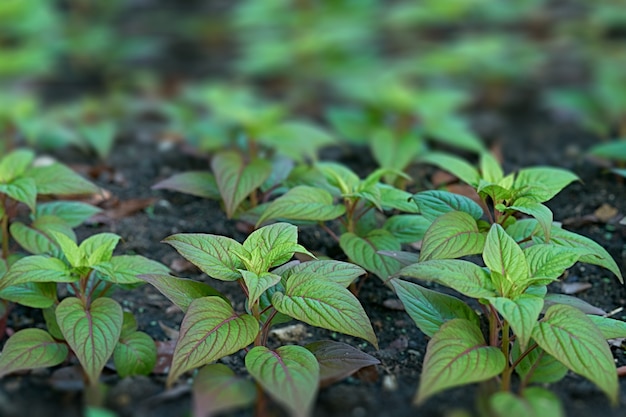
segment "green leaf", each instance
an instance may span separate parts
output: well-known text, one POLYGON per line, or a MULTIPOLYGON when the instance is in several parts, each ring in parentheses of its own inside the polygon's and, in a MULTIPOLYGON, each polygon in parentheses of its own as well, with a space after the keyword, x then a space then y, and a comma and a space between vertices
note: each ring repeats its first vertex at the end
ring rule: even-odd
POLYGON ((130 335, 134 333, 138 330, 138 324, 134 315, 130 312, 125 311, 123 314, 123 321, 122 328, 120 336, 120 340, 125 338, 130 335))
POLYGON ((420 157, 421 162, 434 165, 445 171, 449 172, 460 180, 475 188, 478 186, 481 177, 478 171, 472 165, 461 159, 444 153, 432 152, 420 157))
POLYGON ((252 310, 252 306, 259 300, 259 298, 267 289, 272 287, 281 281, 281 276, 267 272, 262 273, 258 276, 256 273, 244 270, 240 270, 248 292, 248 308, 252 310))
POLYGON ((193 406, 193 416, 210 416, 227 411, 248 406, 254 402, 256 395, 256 388, 253 382, 248 379, 237 377, 235 373, 224 364, 217 363, 204 366, 200 370, 194 379, 192 388, 193 406))
POLYGON ((519 197, 525 197, 536 201, 540 203, 550 200, 564 188, 571 183, 580 179, 576 175, 564 169, 549 167, 531 167, 519 171, 515 179, 513 187, 517 192, 519 197))
POLYGON ((506 359, 500 350, 495 347, 486 346, 481 330, 476 324, 464 319, 454 319, 444 324, 428 343, 427 352, 425 357, 417 395, 415 402, 420 404, 433 395, 449 388, 487 380, 500 374, 505 368, 506 359))
POLYGON ((72 296, 63 300, 56 308, 56 318, 65 339, 77 357, 89 379, 91 385, 97 384, 100 374, 106 363, 112 355, 117 344, 121 333, 123 320, 123 312, 121 306, 114 300, 107 298, 99 298, 93 301, 88 307, 79 299, 72 296))
POLYGON ((180 278, 169 275, 161 274, 141 274, 136 277, 145 281, 152 285, 175 305, 179 307, 183 312, 187 311, 189 306, 193 300, 208 296, 217 296, 226 299, 226 297, 216 290, 204 283, 188 279, 180 278))
POLYGON ((495 412, 495 417, 542 417, 546 416, 555 417, 564 417, 565 413, 558 397, 550 391, 540 387, 531 387, 522 391, 521 397, 509 392, 497 392, 489 399, 491 411, 495 412))
POLYGON ((211 167, 224 203, 228 218, 232 218, 240 204, 254 191, 260 187, 270 175, 272 170, 271 164, 267 161, 262 159, 256 159, 247 164, 239 153, 231 151, 225 151, 215 155, 211 163, 211 167))
POLYGON ((428 190, 413 195, 413 199, 418 207, 421 214, 430 221, 434 221, 444 214, 455 211, 459 211, 467 213, 473 218, 477 220, 481 219, 484 213, 482 207, 468 197, 446 191, 436 190, 428 190))
POLYGON ((112 257, 110 261, 97 264, 92 266, 94 270, 98 271, 101 275, 101 279, 118 284, 130 284, 143 283, 143 281, 136 276, 146 274, 168 274, 169 268, 158 262, 139 255, 122 255, 112 257))
POLYGON ((319 372, 319 365, 314 355, 305 348, 300 346, 291 345, 280 347, 274 351, 262 346, 256 346, 247 353, 245 360, 246 368, 251 375, 273 399, 286 408, 291 416, 300 417, 305 417, 310 415, 314 400, 318 389, 319 372))
MULTIPOLYGON (((38 219, 30 225, 26 225, 20 222, 12 222, 10 228, 10 232, 15 241, 27 251, 33 254, 42 255, 62 256, 60 250, 56 242, 52 237, 51 231, 61 232, 60 230, 67 228, 61 219, 51 216, 46 216, 38 219)), ((76 236, 69 230, 71 239, 76 236)))
POLYGON ((84 139, 96 152, 99 157, 104 160, 109 156, 116 137, 116 124, 111 121, 106 120, 98 122, 84 125, 79 127, 79 129, 84 139))
POLYGON ((10 286, 0 290, 0 299, 16 303, 33 308, 37 308, 44 309, 52 306, 57 301, 57 285, 53 282, 37 282, 35 283, 28 283, 10 286))
POLYGON ((520 360, 522 352, 517 341, 513 345, 511 356, 512 361, 519 361, 515 369, 516 373, 528 384, 532 383, 543 384, 554 383, 559 381, 567 375, 568 369, 563 364, 536 345, 520 360))
POLYGON ((483 152, 480 156, 480 170, 482 178, 486 181, 491 183, 498 184, 504 178, 504 174, 500 165, 492 153, 488 152, 483 152))
POLYGON ((518 220, 509 225, 505 227, 507 234, 512 237, 515 241, 519 243, 519 242, 532 239, 533 236, 538 234, 540 230, 540 226, 537 220, 533 218, 518 220))
POLYGON ((35 154, 31 150, 23 149, 17 149, 3 156, 0 160, 0 183, 6 183, 11 182, 22 175, 32 163, 35 158, 35 154))
POLYGON ((145 333, 141 332, 134 332, 120 339, 114 350, 113 355, 114 362, 118 375, 123 378, 128 376, 141 375, 147 375, 151 373, 157 361, 157 349, 155 344, 151 337, 145 333))
POLYGON ((614 404, 617 404, 619 386, 612 354, 601 332, 596 326, 584 313, 573 307, 565 305, 554 305, 547 310, 544 317, 534 329, 532 336, 541 348, 556 358, 572 371, 590 380, 603 390, 614 404))
POLYGON ((46 331, 39 329, 32 328, 18 331, 6 341, 0 357, 0 377, 17 371, 24 370, 56 366, 64 361, 68 354, 68 347, 63 343, 56 342, 46 331))
POLYGON ((478 326, 480 321, 477 315, 468 305, 457 298, 435 291, 430 290, 413 283, 393 278, 390 282, 409 315, 423 333, 432 338, 444 323, 457 318, 466 319, 478 326))
POLYGON ((243 248, 250 254, 256 255, 259 261, 254 264, 259 269, 258 272, 265 272, 270 268, 283 264, 290 260, 296 252, 306 254, 313 256, 307 250, 297 243, 298 235, 298 230, 296 226, 286 223, 278 223, 265 226, 251 233, 243 243, 243 248))
MULTIPOLYGON (((536 244, 523 250, 530 270, 530 274, 534 281, 540 280, 553 281, 557 279, 568 269, 578 261, 580 254, 571 251, 566 248, 549 244, 536 244)), ((545 282, 546 285, 550 282, 545 282)))
POLYGON ((86 239, 80 244, 79 249, 87 261, 87 266, 92 266, 104 262, 110 261, 114 250, 121 238, 120 236, 112 233, 100 233, 91 236, 86 239))
POLYGON ((379 364, 379 360, 345 343, 327 340, 308 343, 305 347, 315 355, 320 367, 320 385, 325 386, 345 378, 362 368, 379 364))
POLYGON ((279 153, 283 154, 298 162, 305 162, 306 159, 312 160, 316 159, 318 150, 326 146, 333 144, 335 140, 328 132, 312 124, 298 121, 287 121, 279 124, 265 132, 259 140, 264 144, 277 149, 279 153))
POLYGON ((619 320, 609 318, 596 315, 589 315, 588 317, 596 326, 600 330, 603 335, 604 339, 609 339, 626 338, 626 322, 619 320))
POLYGON ((83 178, 65 165, 58 163, 54 163, 50 165, 34 167, 29 170, 26 174, 35 180, 38 194, 70 195, 73 194, 90 194, 99 192, 98 187, 83 178))
POLYGON ((412 194, 408 192, 386 184, 379 183, 375 185, 378 188, 382 207, 385 210, 398 210, 405 213, 412 213, 416 214, 419 213, 419 209, 415 203, 411 198, 412 194))
POLYGON ((520 198, 515 200, 514 204, 507 208, 511 210, 515 210, 533 217, 537 220, 543 229, 547 240, 549 240, 553 219, 553 213, 548 207, 540 203, 527 198, 520 198))
POLYGON ((182 322, 166 385, 171 386, 174 381, 186 371, 202 366, 236 352, 252 343, 259 333, 259 324, 253 316, 247 314, 237 315, 228 302, 219 297, 203 297, 192 301, 182 322))
POLYGON ((561 304, 570 306, 575 308, 581 311, 586 314, 601 315, 607 314, 605 313, 607 312, 580 299, 575 297, 562 294, 555 294, 551 293, 544 296, 544 301, 546 309, 549 306, 561 304))
POLYGON ((330 185, 337 188, 342 194, 346 195, 355 191, 361 182, 358 176, 348 168, 338 163, 328 162, 318 162, 315 166, 327 180, 330 185))
POLYGON ((554 244, 580 250, 581 254, 579 261, 603 267, 614 273, 622 284, 624 282, 621 272, 615 261, 611 256, 604 248, 594 241, 586 237, 565 230, 557 227, 553 227, 551 242, 554 244))
POLYGON ((31 211, 35 211, 36 207, 37 193, 37 187, 34 180, 31 178, 18 178, 7 184, 0 184, 0 193, 8 195, 11 198, 27 205, 31 211))
POLYGON ((9 286, 23 284, 31 282, 72 282, 77 281, 78 277, 73 276, 67 265, 61 260, 40 255, 35 255, 20 259, 13 264, 8 272, 0 282, 0 290, 9 286))
POLYGON ((52 232, 52 236, 60 247, 63 254, 72 267, 76 268, 77 267, 85 266, 85 260, 75 241, 66 235, 61 233, 52 232))
POLYGON ((281 274, 284 280, 288 280, 291 275, 298 273, 310 273, 314 274, 341 285, 346 288, 359 277, 367 272, 357 265, 351 263, 332 260, 314 260, 300 263, 291 267, 281 274))
POLYGON ((382 250, 393 251, 399 251, 401 248, 401 244, 388 230, 376 229, 362 237, 350 232, 342 234, 340 238, 340 247, 351 260, 376 275, 383 280, 394 274, 400 269, 401 265, 398 261, 389 257, 377 253, 382 250))
POLYGON ((485 234, 479 230, 477 222, 471 215, 464 212, 455 211, 444 214, 435 220, 427 231, 424 237, 420 254, 421 260, 456 258, 464 256, 482 253, 485 243, 485 234))
POLYGON ((452 259, 434 260, 420 262, 406 267, 399 271, 397 275, 415 278, 427 281, 433 281, 453 289, 469 297, 476 298, 485 298, 495 296, 494 288, 489 275, 483 268, 469 261, 452 259))
POLYGON ((520 344, 520 348, 524 350, 527 348, 533 329, 543 308, 544 302, 542 298, 531 295, 523 294, 514 299, 510 299, 502 297, 493 297, 487 299, 491 304, 502 316, 507 321, 508 321, 520 344))
POLYGON ((622 138, 623 139, 613 140, 609 142, 601 143, 593 146, 586 152, 590 155, 605 159, 611 160, 626 161, 626 141, 622 138))
POLYGON ((304 186, 295 187, 282 196, 272 202, 261 216, 257 222, 257 226, 268 220, 277 219, 314 221, 326 221, 336 219, 345 213, 345 207, 342 205, 337 205, 333 204, 333 196, 327 191, 316 187, 304 186))
POLYGON ((427 230, 432 222, 422 215, 396 215, 388 218, 383 226, 384 229, 389 231, 400 243, 413 243, 422 240, 427 230))
POLYGON ((60 218, 70 227, 76 227, 80 225, 88 219, 102 211, 102 209, 89 204, 76 201, 53 201, 55 202, 50 202, 38 204, 36 208, 35 219, 38 219, 44 216, 54 216, 60 218))
MULTIPOLYGON (((380 167, 400 171, 404 171, 415 159, 420 154, 423 149, 424 145, 423 139, 419 137, 413 132, 406 134, 399 134, 387 129, 379 129, 370 135, 370 145, 372 154, 380 167)), ((391 183, 396 176, 392 174, 388 174, 385 181, 391 183)))
POLYGON ((221 195, 215 178, 212 173, 204 171, 190 171, 185 173, 176 174, 169 178, 159 182, 151 188, 157 190, 162 189, 180 192, 200 197, 211 199, 220 199, 221 195))
POLYGON ((233 239, 223 236, 207 234, 177 234, 165 238, 163 242, 171 245, 184 257, 199 268, 209 276, 224 281, 235 281, 241 277, 238 269, 244 268, 243 262, 236 254, 241 252, 243 246, 233 239))
POLYGON ((304 272, 291 275, 286 284, 285 293, 275 292, 272 297, 272 303, 279 312, 311 325, 339 332, 364 339, 377 347, 377 340, 368 318, 357 298, 348 290, 339 284, 321 278, 315 274, 304 272))
POLYGON ((522 293, 528 285, 530 276, 530 271, 526 259, 522 250, 519 246, 504 230, 499 224, 493 224, 486 239, 483 255, 483 259, 486 265, 491 271, 496 273, 498 278, 494 282, 501 295, 507 297, 522 293))

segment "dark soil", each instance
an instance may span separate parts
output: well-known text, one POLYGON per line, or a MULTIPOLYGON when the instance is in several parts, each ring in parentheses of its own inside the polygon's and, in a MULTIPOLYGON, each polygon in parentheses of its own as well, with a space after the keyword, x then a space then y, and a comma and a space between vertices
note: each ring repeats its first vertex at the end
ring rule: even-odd
MULTIPOLYGON (((394 294, 375 277, 369 277, 361 289, 360 298, 374 326, 380 345, 378 352, 362 341, 308 327, 304 336, 293 342, 302 343, 322 339, 346 341, 379 359, 380 365, 363 370, 345 380, 320 390, 314 413, 318 417, 371 416, 451 416, 455 410, 473 410, 477 389, 473 386, 446 391, 417 408, 410 406, 418 385, 427 338, 421 334, 406 313, 393 307, 394 294)), ((102 175, 94 180, 120 201, 154 198, 154 202, 147 208, 124 217, 78 228, 79 239, 95 233, 111 231, 124 237, 118 252, 140 254, 170 265, 182 259, 174 250, 160 241, 171 234, 185 232, 199 232, 226 235, 242 241, 247 235, 236 222, 226 219, 218 203, 173 192, 152 190, 151 186, 159 180, 181 171, 207 168, 207 161, 186 154, 176 147, 164 147, 137 128, 121 138, 107 162, 115 175, 102 175)), ((547 114, 539 113, 498 119, 497 129, 491 129, 494 144, 499 144, 507 170, 534 165, 549 165, 565 167, 577 173, 582 181, 570 186, 549 203, 557 221, 564 221, 564 227, 596 240, 612 254, 620 266, 624 263, 626 230, 618 221, 621 215, 607 221, 600 221, 589 216, 604 203, 626 214, 623 182, 584 157, 584 150, 596 143, 597 139, 547 114)), ((70 375, 67 366, 57 369, 43 370, 4 378, 0 383, 0 416, 82 416, 83 391, 79 379, 70 375)), ((189 415, 191 402, 188 386, 183 380, 174 392, 164 392, 165 375, 161 373, 121 380, 111 371, 104 370, 103 380, 109 388, 105 405, 122 417, 165 417, 189 415)), ((141 329, 148 332, 158 341, 170 340, 162 327, 176 329, 182 318, 182 312, 170 308, 170 303, 151 287, 147 285, 137 290, 116 295, 126 308, 135 313, 141 329)), ((588 381, 571 373, 553 388, 561 399, 570 417, 597 415, 608 417, 622 416, 626 400, 626 382, 621 380, 620 407, 611 408, 606 397, 588 381)), ((563 282, 591 283, 591 287, 577 296, 607 311, 612 311, 626 304, 626 288, 605 270, 592 266, 579 264, 570 270, 563 282)), ((316 229, 302 228, 300 242, 317 254, 341 258, 341 252, 334 241, 316 229)), ((8 325, 14 330, 34 326, 43 327, 43 320, 37 311, 15 307, 8 325)), ((336 148, 324 154, 349 165, 364 167, 372 164, 371 159, 360 150, 336 148)), ((68 150, 56 155, 62 160, 79 168, 93 159, 68 150)), ((176 274, 201 280, 210 279, 191 268, 176 274)), ((613 347, 617 366, 626 365, 623 347, 613 347)), ((234 356, 221 360, 237 369, 241 367, 241 355, 234 356)), ((218 289, 233 295, 236 288, 211 280, 218 289)), ((235 308, 242 309, 242 299, 236 298, 235 308)), ((626 313, 618 312, 614 318, 624 318, 626 313)), ((553 287, 554 292, 561 289, 560 284, 553 287)))

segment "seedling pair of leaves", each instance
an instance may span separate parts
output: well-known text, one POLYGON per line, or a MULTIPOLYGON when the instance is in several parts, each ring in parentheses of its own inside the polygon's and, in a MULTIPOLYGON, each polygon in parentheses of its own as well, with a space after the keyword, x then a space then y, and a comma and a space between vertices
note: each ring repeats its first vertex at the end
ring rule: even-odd
MULTIPOLYGON (((600 388, 615 405, 618 398, 618 384, 614 361, 606 339, 626 336, 626 325, 620 321, 588 314, 594 308, 573 297, 547 293, 547 286, 556 280, 575 263, 599 255, 582 245, 562 246, 548 243, 543 236, 521 246, 514 240, 518 236, 515 230, 506 230, 498 224, 492 224, 486 237, 481 256, 485 267, 461 259, 428 259, 405 267, 398 275, 436 283, 451 288, 467 298, 477 300, 489 322, 489 332, 487 340, 480 328, 481 317, 465 302, 458 298, 431 290, 417 284, 396 278, 391 279, 391 284, 417 326, 430 338, 415 402, 419 404, 436 394, 449 388, 478 382, 495 381, 499 388, 488 396, 488 408, 493 416, 564 416, 561 404, 556 396, 542 386, 547 383, 554 383, 564 378, 568 370, 587 378, 600 388), (519 384, 511 383, 515 373, 519 384)), ((536 220, 528 219, 525 226, 541 230, 536 220)))
POLYGON ((311 254, 297 242, 297 227, 286 223, 278 223, 257 229, 242 244, 228 237, 206 234, 177 234, 164 239, 183 256, 211 277, 223 281, 238 283, 246 297, 246 312, 236 312, 227 298, 206 284, 162 274, 144 275, 140 277, 151 284, 185 312, 167 381, 170 387, 187 371, 202 367, 194 384, 196 402, 216 409, 247 406, 254 400, 254 382, 237 376, 224 365, 212 362, 245 349, 245 367, 258 386, 293 416, 309 416, 320 381, 344 377, 363 366, 378 363, 375 359, 347 345, 334 342, 318 342, 304 346, 293 345, 271 348, 267 338, 273 326, 295 319, 311 325, 361 338, 377 346, 376 336, 362 307, 346 287, 365 272, 359 267, 345 262, 316 260, 302 263, 289 262, 295 253, 311 254), (212 398, 212 405, 205 401, 212 398))
POLYGON ((119 376, 144 375, 150 373, 156 362, 156 346, 148 335, 137 330, 137 324, 132 314, 123 311, 121 305, 109 296, 114 288, 129 289, 145 283, 135 275, 150 273, 167 273, 168 268, 159 263, 138 255, 112 255, 120 237, 110 233, 102 233, 87 238, 78 246, 72 238, 60 233, 52 233, 63 254, 58 257, 39 255, 27 256, 15 262, 0 280, 0 289, 3 295, 10 294, 13 301, 31 307, 42 309, 48 330, 26 329, 17 331, 7 342, 0 357, 0 376, 22 370, 56 366, 67 360, 70 352, 77 358, 84 372, 86 380, 90 387, 97 386, 101 372, 111 356, 119 376), (70 296, 59 301, 57 295, 57 284, 66 284, 70 296))

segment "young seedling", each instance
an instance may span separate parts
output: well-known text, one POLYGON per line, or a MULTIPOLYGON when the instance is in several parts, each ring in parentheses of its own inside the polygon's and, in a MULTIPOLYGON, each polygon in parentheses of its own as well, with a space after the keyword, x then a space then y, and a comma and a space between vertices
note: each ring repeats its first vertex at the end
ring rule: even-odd
POLYGON ((346 345, 333 342, 318 342, 308 346, 287 345, 276 348, 269 336, 273 326, 295 319, 311 325, 361 338, 377 347, 377 340, 367 316, 358 301, 346 287, 365 271, 357 266, 344 262, 315 260, 303 263, 289 262, 295 253, 311 254, 297 242, 297 227, 286 223, 277 223, 254 231, 242 244, 228 237, 206 234, 177 234, 163 240, 212 278, 238 284, 246 298, 246 312, 236 312, 226 297, 205 284, 161 274, 144 275, 140 277, 153 285, 186 313, 182 323, 167 381, 169 388, 186 372, 202 367, 194 383, 196 406, 215 410, 249 405, 254 399, 256 390, 257 416, 265 415, 265 392, 293 416, 306 416, 310 414, 320 381, 348 375, 363 366, 376 363, 375 359, 346 345), (238 377, 224 365, 211 363, 245 349, 245 367, 256 383, 238 377), (210 398, 213 402, 202 401, 210 398))
POLYGON ((102 233, 87 238, 79 246, 69 237, 61 233, 55 233, 54 237, 61 249, 62 257, 39 255, 25 257, 15 262, 0 280, 0 289, 4 295, 11 294, 13 301, 43 310, 48 330, 26 329, 17 331, 6 343, 0 357, 0 376, 22 370, 55 366, 67 360, 69 351, 77 358, 83 370, 86 384, 90 388, 98 387, 101 371, 112 356, 119 376, 146 375, 150 373, 156 361, 156 347, 150 336, 137 330, 137 324, 132 314, 124 312, 120 304, 110 296, 113 288, 130 289, 145 282, 136 278, 137 274, 156 273, 167 273, 168 268, 157 262, 138 255, 112 255, 120 237, 110 233, 102 233), (70 295, 60 301, 57 296, 57 284, 65 284, 70 295))

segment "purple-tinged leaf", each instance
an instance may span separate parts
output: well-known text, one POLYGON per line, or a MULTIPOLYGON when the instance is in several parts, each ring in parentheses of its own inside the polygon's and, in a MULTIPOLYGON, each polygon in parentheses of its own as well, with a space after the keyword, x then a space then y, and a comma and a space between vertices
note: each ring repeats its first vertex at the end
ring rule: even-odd
POLYGON ((228 301, 225 296, 205 283, 200 282, 189 279, 180 278, 169 275, 159 274, 144 274, 137 277, 152 285, 175 305, 179 307, 185 313, 192 301, 198 298, 209 296, 218 296, 228 301))
POLYGON ((145 333, 136 331, 120 339, 113 353, 114 364, 119 375, 123 378, 127 376, 142 375, 148 375, 153 369, 156 363, 157 357, 157 351, 155 343, 151 337, 145 333))
POLYGON ((0 377, 16 371, 48 367, 54 366, 63 362, 68 354, 68 350, 67 346, 54 340, 48 333, 43 330, 34 328, 21 330, 8 339, 0 355, 0 377))
POLYGON ((375 365, 381 362, 372 356, 361 351, 347 344, 334 341, 317 341, 304 346, 315 355, 320 366, 320 386, 327 386, 333 383, 341 380, 351 375, 360 369, 365 367, 375 365))
POLYGON ((256 388, 253 382, 248 379, 237 377, 233 371, 225 365, 220 363, 203 366, 194 379, 192 390, 193 396, 193 417, 210 417, 219 413, 235 409, 247 407, 253 403, 256 397, 256 388))

